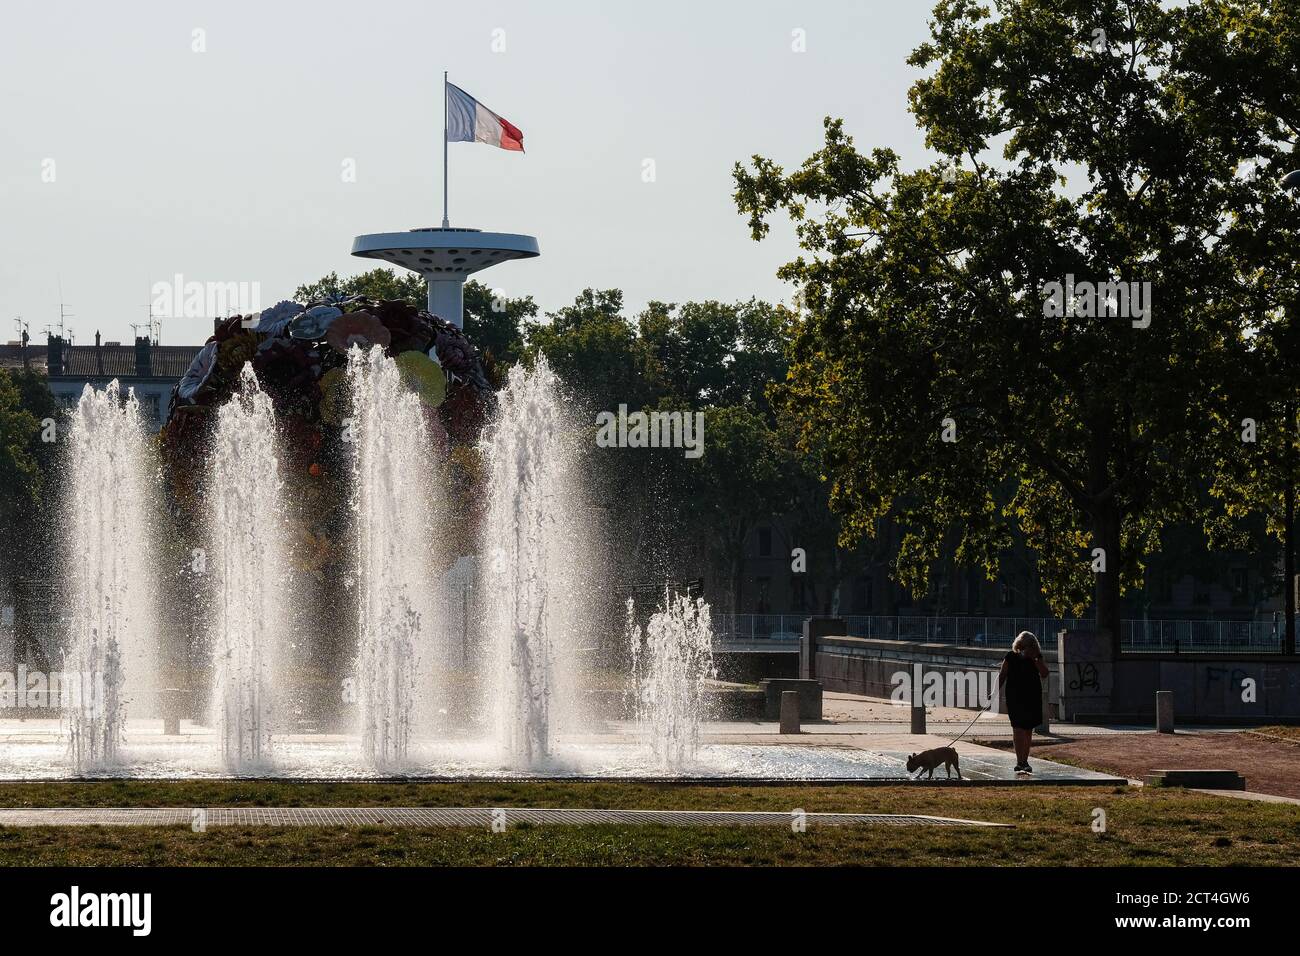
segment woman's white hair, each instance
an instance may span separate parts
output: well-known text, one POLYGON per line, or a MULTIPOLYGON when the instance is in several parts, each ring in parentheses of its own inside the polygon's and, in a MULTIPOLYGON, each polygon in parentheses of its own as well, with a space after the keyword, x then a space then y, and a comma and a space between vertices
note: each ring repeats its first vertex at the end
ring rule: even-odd
POLYGON ((1022 631, 1014 640, 1012 646, 1012 650, 1016 652, 1021 652, 1028 649, 1038 652, 1041 656, 1042 651, 1038 640, 1033 633, 1026 631, 1022 631))

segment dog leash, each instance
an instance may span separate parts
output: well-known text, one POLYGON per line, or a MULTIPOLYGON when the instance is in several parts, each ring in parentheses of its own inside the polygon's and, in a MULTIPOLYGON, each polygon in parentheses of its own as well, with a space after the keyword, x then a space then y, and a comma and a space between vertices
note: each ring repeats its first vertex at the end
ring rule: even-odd
POLYGON ((990 704, 979 711, 972 720, 957 738, 955 738, 950 742, 949 746, 953 746, 972 728, 974 724, 992 705, 990 704))

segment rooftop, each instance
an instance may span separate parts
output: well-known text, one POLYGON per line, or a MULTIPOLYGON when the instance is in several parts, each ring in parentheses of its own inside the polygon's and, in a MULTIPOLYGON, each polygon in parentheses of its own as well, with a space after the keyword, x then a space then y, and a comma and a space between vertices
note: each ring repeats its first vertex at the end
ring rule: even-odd
MULTIPOLYGON (((105 343, 101 345, 62 345, 63 371, 59 378, 128 378, 137 376, 136 347, 132 344, 105 343)), ((155 345, 148 345, 152 378, 179 378, 185 374, 202 345, 155 345)), ((40 373, 47 373, 48 346, 29 343, 25 350, 29 367, 40 373)), ((22 368, 22 348, 16 344, 0 345, 0 368, 22 368)))

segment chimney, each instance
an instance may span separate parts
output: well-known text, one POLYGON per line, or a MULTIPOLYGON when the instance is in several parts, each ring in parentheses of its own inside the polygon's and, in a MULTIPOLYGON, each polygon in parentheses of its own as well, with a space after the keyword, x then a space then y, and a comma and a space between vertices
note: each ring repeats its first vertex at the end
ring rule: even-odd
POLYGON ((50 334, 47 341, 47 372, 50 377, 61 376, 63 372, 63 349, 64 343, 63 338, 50 334))
POLYGON ((142 337, 137 335, 135 339, 135 373, 137 377, 153 377, 152 364, 151 341, 147 336, 142 337))

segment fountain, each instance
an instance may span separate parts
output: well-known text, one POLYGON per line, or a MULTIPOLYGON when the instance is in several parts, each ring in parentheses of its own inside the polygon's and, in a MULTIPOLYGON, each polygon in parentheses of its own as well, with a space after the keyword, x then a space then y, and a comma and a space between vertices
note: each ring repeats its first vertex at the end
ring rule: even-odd
POLYGON ((706 691, 734 702, 747 691, 712 685, 712 637, 707 604, 669 593, 642 630, 628 617, 632 672, 615 673, 601 609, 606 561, 588 501, 583 451, 591 436, 543 355, 532 368, 514 367, 496 396, 473 349, 456 326, 401 302, 345 299, 304 307, 284 302, 249 327, 240 316, 224 320, 173 396, 177 406, 161 436, 177 539, 206 550, 212 602, 206 616, 213 663, 209 721, 166 733, 135 702, 156 687, 161 641, 148 600, 155 590, 146 441, 134 399, 87 389, 74 416, 70 449, 68 569, 73 625, 66 666, 89 677, 89 706, 66 709, 67 726, 0 737, 0 779, 32 779, 85 774, 150 778, 276 777, 310 779, 584 776, 851 778, 902 775, 902 759, 842 748, 702 740, 706 691), (324 583, 324 598, 293 622, 296 567, 324 583), (334 690, 357 707, 353 733, 330 726, 334 690), (331 653, 348 636, 338 624, 354 613, 357 626, 355 659, 331 653), (620 709, 629 684, 635 688, 635 722, 626 722, 620 709), (329 639, 288 631, 299 622, 329 639), (291 701, 303 718, 290 735, 291 701))
POLYGON ((635 688, 635 717, 639 736, 655 763, 666 770, 681 770, 697 757, 706 682, 715 676, 712 651, 713 639, 709 607, 704 601, 666 592, 662 606, 650 617, 644 632, 634 621, 634 603, 630 598, 627 603, 627 629, 635 688))
POLYGON ((352 396, 354 505, 358 524, 359 638, 356 675, 363 756, 376 769, 395 769, 406 762, 420 688, 427 687, 423 636, 433 594, 430 584, 430 550, 433 539, 430 505, 435 496, 431 468, 426 456, 430 441, 420 400, 404 383, 397 365, 379 346, 365 351, 354 345, 348 355, 348 377, 352 396))
POLYGON ((153 494, 145 452, 146 438, 134 393, 123 397, 115 379, 102 391, 86 387, 72 416, 68 445, 69 501, 67 582, 72 613, 70 640, 64 662, 65 680, 74 682, 64 710, 69 726, 70 762, 78 772, 108 768, 118 761, 125 727, 127 705, 156 690, 156 636, 152 597, 156 592, 156 576, 152 573, 148 503, 153 494))
POLYGON ((489 680, 498 742, 508 760, 528 766, 541 765, 551 753, 557 728, 573 711, 564 712, 573 700, 571 638, 582 626, 577 616, 579 565, 584 550, 576 501, 573 434, 566 419, 558 381, 542 355, 530 371, 519 365, 511 369, 506 386, 499 395, 497 415, 479 446, 490 470, 484 553, 488 605, 493 614, 490 625, 492 673, 489 680))
POLYGON ((278 643, 284 636, 285 581, 284 516, 281 498, 275 419, 271 401, 260 388, 250 363, 241 370, 239 391, 219 410, 209 493, 212 501, 210 533, 215 555, 215 586, 213 647, 214 715, 225 765, 233 771, 252 770, 268 762, 274 725, 278 643))

